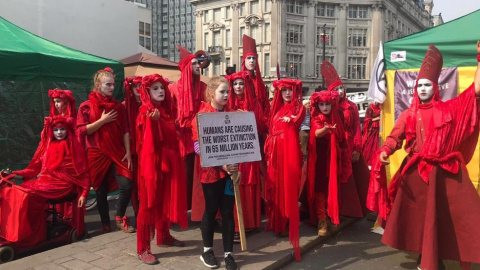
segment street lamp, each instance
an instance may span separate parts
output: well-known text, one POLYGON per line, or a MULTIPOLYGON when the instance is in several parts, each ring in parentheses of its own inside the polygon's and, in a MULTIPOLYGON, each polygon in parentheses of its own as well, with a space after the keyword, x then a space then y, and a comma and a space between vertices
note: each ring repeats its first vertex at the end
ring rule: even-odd
MULTIPOLYGON (((326 33, 326 24, 324 24, 323 27, 323 33, 320 34, 320 40, 322 43, 322 64, 326 59, 325 51, 326 43, 327 41, 328 43, 329 38, 327 34, 326 33)), ((325 89, 325 82, 323 77, 322 80, 322 88, 325 89)))

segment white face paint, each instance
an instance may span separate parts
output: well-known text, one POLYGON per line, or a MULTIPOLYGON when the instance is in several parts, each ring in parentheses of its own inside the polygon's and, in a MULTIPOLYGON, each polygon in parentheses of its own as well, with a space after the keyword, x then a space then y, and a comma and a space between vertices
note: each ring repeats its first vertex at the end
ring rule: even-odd
POLYGON ((332 105, 331 103, 323 102, 319 102, 318 105, 318 107, 321 113, 325 115, 329 115, 330 114, 332 109, 332 105))
POLYGON ((334 88, 335 91, 338 92, 339 96, 341 97, 339 98, 343 98, 345 95, 346 90, 343 84, 341 85, 340 85, 334 88))
POLYGON ((282 91, 282 97, 285 103, 291 102, 293 93, 292 89, 287 88, 283 88, 282 91))
POLYGON ((243 98, 244 94, 244 80, 242 79, 235 79, 233 83, 233 89, 235 93, 239 98, 243 98))
POLYGON ((114 83, 114 78, 109 76, 102 76, 99 81, 100 85, 99 93, 103 96, 112 96, 114 91, 115 81, 114 83))
POLYGON ((422 103, 429 102, 432 97, 434 93, 433 88, 433 84, 431 80, 427 79, 420 79, 418 80, 417 89, 417 93, 419 97, 419 98, 422 103))
POLYGON ((196 76, 200 75, 200 66, 198 60, 195 58, 194 57, 191 61, 192 65, 192 71, 193 75, 198 75, 196 76))
POLYGON ((245 65, 246 69, 250 71, 254 71, 256 67, 256 64, 257 60, 255 56, 247 56, 245 60, 245 65))
POLYGON ((132 90, 135 97, 139 97, 140 95, 138 91, 140 87, 140 83, 136 83, 138 84, 135 84, 132 86, 132 90))
POLYGON ((225 83, 221 83, 217 88, 214 93, 214 96, 212 100, 214 106, 213 107, 218 109, 220 108, 224 109, 222 108, 227 104, 228 100, 229 93, 229 85, 225 83))
POLYGON ((60 141, 66 139, 67 135, 68 135, 67 132, 66 128, 62 127, 54 127, 53 130, 53 132, 55 139, 60 141))
POLYGON ((159 82, 154 82, 156 83, 153 83, 149 90, 149 93, 152 100, 153 101, 157 103, 158 103, 162 102, 165 98, 165 90, 163 85, 159 82))

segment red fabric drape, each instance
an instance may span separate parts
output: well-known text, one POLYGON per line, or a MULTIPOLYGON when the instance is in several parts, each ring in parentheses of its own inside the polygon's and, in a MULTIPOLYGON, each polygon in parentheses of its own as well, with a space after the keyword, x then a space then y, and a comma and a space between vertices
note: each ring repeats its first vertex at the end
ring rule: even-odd
POLYGON ((372 119, 379 117, 381 112, 380 108, 380 104, 370 104, 366 111, 364 120, 363 125, 362 148, 362 153, 365 159, 370 166, 372 162, 372 158, 378 149, 379 147, 379 126, 380 120, 372 121, 372 119))
POLYGON ((258 63, 258 57, 257 59, 257 63, 255 68, 255 72, 247 70, 245 66, 245 60, 247 56, 251 55, 258 56, 254 53, 253 53, 243 55, 242 64, 242 71, 248 71, 252 79, 254 87, 255 98, 258 100, 261 105, 263 113, 267 120, 270 116, 270 110, 269 93, 263 81, 258 63))

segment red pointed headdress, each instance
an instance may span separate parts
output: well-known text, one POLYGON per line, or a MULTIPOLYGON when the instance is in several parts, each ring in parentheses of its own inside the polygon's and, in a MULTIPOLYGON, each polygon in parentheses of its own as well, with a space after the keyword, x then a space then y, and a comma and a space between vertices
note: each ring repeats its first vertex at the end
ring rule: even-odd
POLYGON ((321 69, 321 73, 327 87, 329 91, 331 91, 336 87, 342 84, 343 84, 335 68, 330 62, 326 61, 325 60, 322 64, 321 69))
POLYGON ((185 66, 190 65, 192 59, 196 57, 187 50, 181 46, 179 45, 177 45, 178 48, 180 52, 180 60, 178 64, 180 71, 183 71, 185 67, 185 66))
POLYGON ((256 57, 258 56, 256 48, 256 40, 244 34, 242 38, 243 38, 243 59, 244 61, 246 57, 252 55, 256 57))
POLYGON ((425 57, 423 61, 418 75, 418 79, 428 79, 437 84, 438 86, 438 80, 442 69, 443 63, 443 58, 441 53, 434 45, 430 45, 426 53, 425 57))

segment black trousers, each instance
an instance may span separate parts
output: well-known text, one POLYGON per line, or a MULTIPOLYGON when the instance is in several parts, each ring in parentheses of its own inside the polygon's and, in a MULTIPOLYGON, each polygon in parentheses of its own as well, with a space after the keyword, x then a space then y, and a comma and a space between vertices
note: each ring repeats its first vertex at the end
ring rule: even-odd
POLYGON ((216 224, 215 218, 219 208, 222 216, 222 236, 224 252, 233 252, 233 247, 234 229, 235 227, 233 214, 233 210, 235 199, 234 195, 226 195, 225 190, 226 182, 229 177, 227 177, 210 184, 202 183, 205 201, 205 211, 201 223, 202 240, 203 240, 204 247, 213 247, 214 232, 216 224))
MULTIPOLYGON (((116 216, 121 217, 125 216, 126 209, 128 205, 130 200, 131 194, 132 181, 125 177, 117 174, 115 168, 115 164, 112 164, 110 168, 110 172, 114 175, 117 181, 119 188, 119 197, 116 203, 117 213, 116 211, 116 216)), ((101 219, 102 225, 110 225, 109 206, 107 199, 108 193, 108 180, 107 182, 108 173, 107 176, 102 182, 96 191, 97 207, 99 214, 101 219)))

